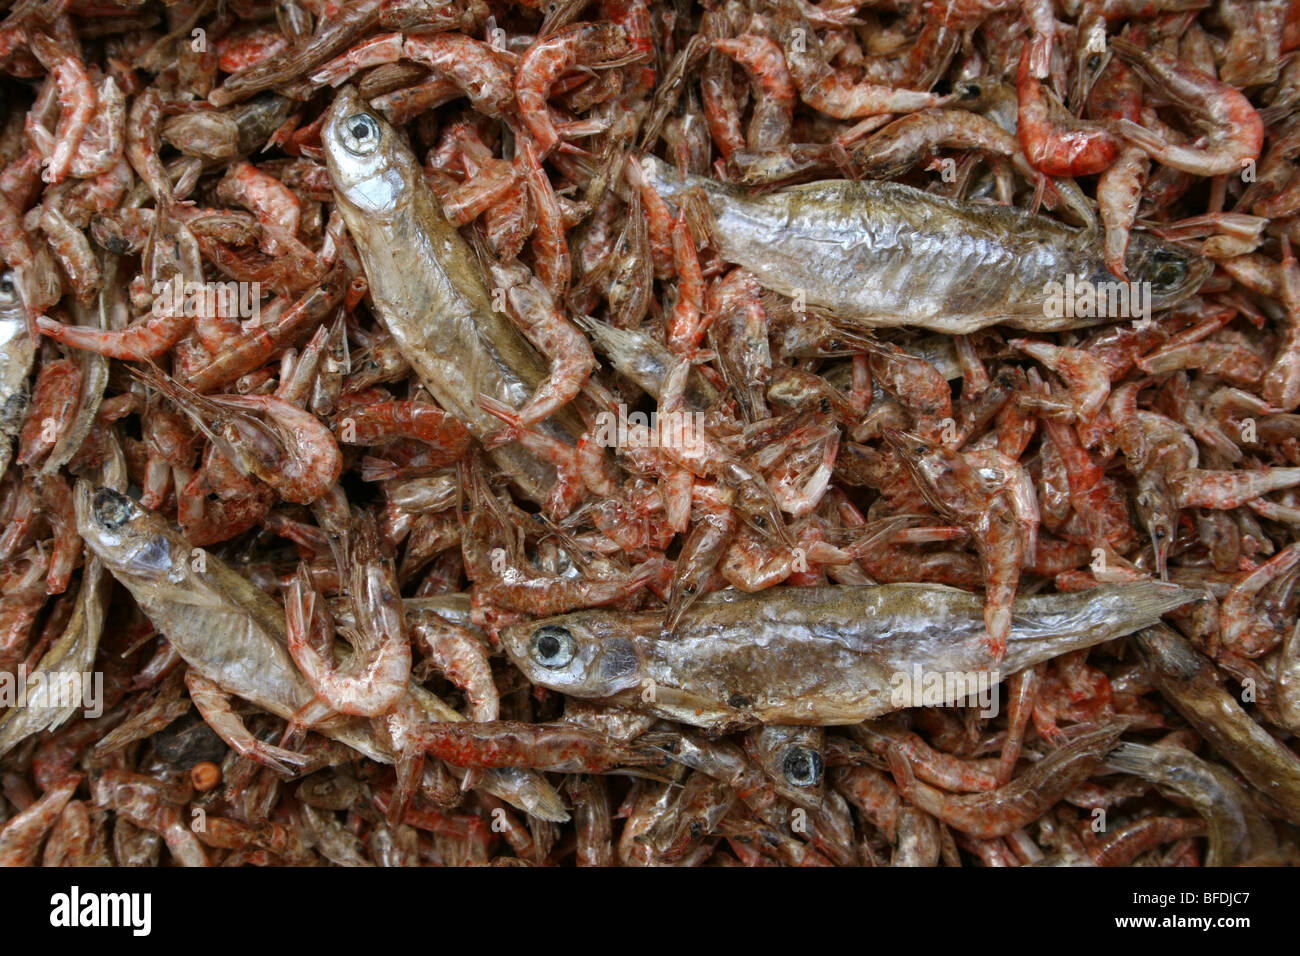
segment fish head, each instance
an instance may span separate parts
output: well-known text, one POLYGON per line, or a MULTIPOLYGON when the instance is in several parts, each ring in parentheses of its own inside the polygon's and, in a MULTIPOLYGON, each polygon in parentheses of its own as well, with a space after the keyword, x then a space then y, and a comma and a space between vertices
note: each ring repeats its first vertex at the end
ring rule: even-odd
POLYGON ((340 90, 328 112, 321 136, 330 179, 341 205, 367 217, 381 217, 395 209, 404 193, 413 186, 420 171, 409 148, 394 128, 364 103, 352 87, 348 86, 340 90))
POLYGON ((626 614, 595 610, 563 615, 508 627, 501 631, 502 643, 510 657, 532 682, 571 696, 583 698, 604 698, 638 686, 644 678, 650 642, 646 632, 662 623, 660 615, 626 614))
POLYGON ((1169 308, 1196 292, 1213 270, 1213 263, 1167 242, 1142 233, 1134 233, 1131 237, 1126 257, 1126 270, 1130 282, 1150 284, 1150 309, 1155 310, 1169 308))
POLYGON ((5 270, 0 276, 0 315, 8 316, 12 314, 16 316, 22 316, 22 306, 18 288, 18 276, 14 270, 5 270))
POLYGON ((160 531, 159 524, 148 511, 127 495, 106 487, 97 487, 84 480, 78 482, 74 492, 74 501, 78 530, 85 542, 108 567, 143 578, 168 578, 188 556, 188 552, 177 556, 170 537, 160 531))
POLYGON ((800 806, 815 809, 822 805, 824 797, 825 768, 824 749, 825 728, 817 727, 778 725, 766 725, 750 731, 745 742, 746 749, 762 767, 772 784, 780 794, 800 806))
POLYGON ((20 336, 27 336, 26 315, 20 295, 17 274, 12 270, 7 270, 0 274, 0 346, 5 346, 20 336))

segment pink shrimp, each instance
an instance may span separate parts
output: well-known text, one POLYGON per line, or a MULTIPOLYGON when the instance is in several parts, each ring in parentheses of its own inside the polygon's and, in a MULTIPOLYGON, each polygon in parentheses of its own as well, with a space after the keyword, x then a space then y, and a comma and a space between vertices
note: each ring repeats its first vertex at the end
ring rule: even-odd
POLYGON ((435 614, 429 613, 414 617, 411 627, 412 639, 436 670, 465 692, 470 709, 469 716, 472 721, 495 721, 499 718, 500 701, 483 641, 468 630, 444 620, 435 614))
POLYGON ((343 409, 337 430, 340 440, 347 444, 374 445, 401 439, 415 439, 427 445, 431 453, 426 462, 429 467, 440 467, 458 460, 469 448, 471 436, 467 428, 459 421, 431 403, 411 401, 392 401, 367 404, 346 405, 343 409))
POLYGON ((77 362, 65 359, 43 363, 37 375, 27 419, 19 436, 16 463, 20 465, 36 464, 43 460, 55 446, 71 422, 79 406, 82 377, 81 367, 77 362))
POLYGON ((677 297, 667 327, 667 345, 677 355, 688 355, 697 349, 710 323, 701 316, 705 295, 705 283, 698 252, 683 208, 671 229, 675 270, 678 276, 677 297))
POLYGON ((96 94, 87 72, 76 53, 39 31, 32 30, 28 32, 29 46, 41 63, 56 79, 59 91, 60 117, 53 150, 42 178, 46 183, 60 183, 67 177, 88 125, 96 112, 96 94))
POLYGON ((562 213, 556 195, 531 143, 524 141, 523 150, 527 186, 532 208, 536 214, 536 224, 532 247, 535 253, 534 268, 538 278, 549 292, 558 299, 562 299, 567 291, 571 275, 571 266, 562 213))
POLYGON ((1225 648, 1246 658, 1258 658, 1279 645, 1286 636, 1293 624, 1281 607, 1270 607, 1264 614, 1256 610, 1255 603, 1262 590, 1300 565, 1300 543, 1292 543, 1237 583, 1220 604, 1221 641, 1225 648))
POLYGON ((410 34, 393 33, 370 38, 347 53, 326 64, 311 75, 311 82, 338 86, 357 70, 392 62, 405 58, 429 67, 439 75, 452 83, 468 97, 475 108, 489 116, 500 117, 511 107, 515 97, 511 76, 512 56, 487 44, 459 33, 410 34))
POLYGON ((58 819, 82 780, 81 774, 73 774, 51 787, 39 799, 9 819, 0 831, 0 866, 9 867, 33 866, 38 863, 41 843, 46 834, 58 819))
POLYGON ((990 468, 977 460, 892 429, 884 429, 883 435, 904 461, 932 508, 967 530, 974 538, 985 574, 986 602, 985 617, 991 652, 997 660, 1004 654, 1011 625, 1011 606, 1015 596, 1022 560, 1036 548, 1038 509, 1031 487, 1026 491, 1024 473, 1017 463, 997 453, 998 467, 990 468))
POLYGON ((1012 339, 1008 344, 1035 358, 1045 366, 1058 373, 1066 382, 1079 419, 1086 422, 1094 419, 1106 402, 1110 391, 1109 369, 1102 360, 1084 350, 1056 346, 1049 343, 1023 339, 1012 339))
POLYGON ((391 710, 408 691, 412 660, 403 608, 392 561, 382 554, 374 518, 359 520, 353 530, 351 562, 348 567, 350 593, 356 620, 356 628, 343 631, 355 648, 352 656, 342 669, 331 663, 332 641, 326 628, 326 647, 316 646, 309 637, 319 597, 303 564, 286 594, 286 626, 290 653, 323 704, 340 713, 374 717, 391 710))
POLYGON ((295 243, 301 217, 301 205, 296 195, 277 179, 247 162, 239 162, 230 166, 217 188, 218 199, 244 206, 256 215, 265 232, 264 251, 274 255, 286 253, 282 246, 288 243, 295 243))
POLYGON ((428 752, 456 766, 469 767, 528 767, 568 773, 600 773, 621 765, 631 766, 660 765, 668 761, 666 753, 655 746, 623 743, 569 724, 531 724, 512 721, 497 721, 484 723, 449 723, 429 724, 415 731, 421 746, 428 752))
POLYGON ((480 396, 480 403, 506 422, 508 427, 484 437, 484 447, 492 448, 516 439, 518 430, 535 425, 556 412, 577 395, 596 363, 587 339, 565 316, 546 287, 521 264, 508 265, 493 264, 489 266, 495 285, 504 289, 510 316, 525 335, 551 362, 549 376, 538 386, 530 400, 518 411, 502 407, 501 403, 488 396, 480 396))
POLYGON ((750 78, 755 97, 753 110, 746 141, 749 149, 758 150, 784 145, 789 140, 798 93, 790 74, 781 48, 765 36, 746 34, 734 39, 714 40, 713 48, 733 59, 743 67, 750 78))
POLYGON ((171 399, 242 474, 254 474, 288 500, 307 505, 329 492, 341 475, 342 457, 332 432, 316 416, 272 395, 203 397, 160 373, 140 373, 141 378, 171 399))
POLYGON ((639 65, 631 72, 635 78, 628 92, 632 95, 654 89, 656 74, 654 66, 655 40, 652 29, 650 12, 644 0, 601 0, 600 7, 601 16, 621 26, 627 35, 633 51, 638 57, 639 65))
POLYGON ((242 719, 232 708, 229 696, 214 682, 191 669, 185 674, 185 683, 192 701, 207 725, 238 754, 290 777, 309 762, 305 756, 267 743, 259 739, 245 727, 242 719))
POLYGON ((112 810, 122 819, 161 836, 176 862, 184 866, 208 866, 208 858, 202 846, 181 815, 181 807, 160 781, 148 776, 110 766, 95 778, 92 787, 93 800, 98 806, 112 810))
POLYGON ((1282 260, 1279 272, 1279 297, 1286 311, 1284 334, 1273 360, 1263 378, 1261 393, 1264 400, 1276 408, 1289 412, 1300 406, 1300 269, 1294 256, 1288 238, 1282 237, 1282 260))
POLYGON ((653 582, 664 581, 669 571, 668 563, 660 557, 650 558, 631 570, 571 578, 537 572, 528 566, 500 566, 500 559, 508 555, 502 548, 494 561, 494 544, 499 538, 499 524, 486 513, 491 493, 477 480, 471 483, 471 504, 475 506, 465 521, 462 542, 467 576, 473 582, 476 596, 501 606, 540 616, 563 613, 578 607, 590 607, 613 603, 627 598, 653 582))
POLYGON ((1265 467, 1248 471, 1221 471, 1190 468, 1168 474, 1169 486, 1179 508, 1199 508, 1233 509, 1271 492, 1300 485, 1300 467, 1286 468, 1265 467))
POLYGON ((1226 84, 1165 54, 1146 51, 1120 36, 1110 40, 1113 51, 1142 77, 1147 84, 1190 114, 1204 134, 1205 144, 1175 145, 1129 119, 1119 119, 1115 127, 1121 135, 1141 147, 1155 160, 1175 169, 1201 176, 1214 176, 1237 173, 1259 157, 1262 148, 1264 128, 1258 112, 1245 96, 1226 84))
POLYGON ((802 100, 810 106, 837 119, 854 119, 888 113, 906 113, 945 105, 952 97, 917 90, 897 89, 888 85, 854 82, 846 69, 836 70, 813 54, 799 50, 792 44, 786 51, 786 62, 802 100))

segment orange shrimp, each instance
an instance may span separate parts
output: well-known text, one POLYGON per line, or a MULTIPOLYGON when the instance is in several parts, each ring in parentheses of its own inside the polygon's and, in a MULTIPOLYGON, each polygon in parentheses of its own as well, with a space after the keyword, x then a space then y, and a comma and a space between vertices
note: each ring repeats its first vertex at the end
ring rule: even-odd
POLYGON ((431 453, 426 462, 429 467, 439 467, 457 461, 468 449, 472 439, 469 431, 460 421, 431 403, 414 401, 390 401, 346 406, 336 429, 340 440, 348 444, 375 445, 400 439, 414 439, 428 445, 431 453))
POLYGON ((551 86, 564 74, 577 68, 594 69, 617 67, 641 58, 643 53, 635 49, 623 28, 615 23, 600 22, 575 24, 534 41, 521 60, 514 79, 514 90, 522 119, 544 157, 560 144, 561 138, 553 123, 547 104, 551 86))
POLYGON ((1031 73, 1032 45, 1027 43, 1023 49, 1017 73, 1018 115, 1017 129, 1021 146, 1028 161, 1035 169, 1050 176, 1075 177, 1097 173, 1109 167, 1118 155, 1119 149, 1114 137, 1105 128, 1066 121, 1063 108, 1057 108, 1057 116, 1053 117, 1053 105, 1041 82, 1031 73))
POLYGON ((532 207, 537 215, 532 247, 535 253, 534 270, 538 278, 556 299, 563 299, 567 291, 571 275, 571 266, 562 213, 549 179, 542 167, 531 142, 524 141, 523 152, 527 186, 532 207))
POLYGON ((672 228, 672 239, 675 269, 678 277, 677 296, 668 324, 667 341, 670 350, 679 355, 689 355, 697 348, 710 323, 702 317, 705 294, 705 283, 697 249, 683 208, 672 228))
POLYGON ((96 113, 96 93, 88 74, 76 53, 37 30, 28 30, 29 47, 41 63, 55 78, 59 89, 60 118, 49 163, 42 176, 45 182, 53 184, 62 182, 68 175, 88 125, 96 113))
POLYGON ((174 402, 242 474, 253 474, 276 490, 285 499, 306 505, 330 492, 342 472, 342 458, 332 432, 316 416, 272 395, 202 397, 159 372, 136 373, 174 402))

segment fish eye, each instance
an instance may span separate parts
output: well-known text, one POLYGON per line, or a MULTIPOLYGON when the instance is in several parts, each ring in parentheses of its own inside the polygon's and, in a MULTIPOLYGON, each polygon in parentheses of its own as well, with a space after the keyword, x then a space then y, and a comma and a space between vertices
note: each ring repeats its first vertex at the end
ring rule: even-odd
POLYGON ((562 668, 569 664, 575 656, 576 646, 572 634, 565 628, 552 625, 547 625, 538 629, 533 635, 530 647, 530 654, 537 663, 544 667, 554 669, 562 668))
POLYGON ((807 747, 795 746, 786 751, 782 761, 782 772, 787 782, 796 787, 812 787, 818 785, 822 778, 824 762, 821 754, 807 747))
POLYGON ((1153 285, 1159 289, 1166 290, 1174 288, 1186 278, 1188 267, 1187 261, 1181 256, 1169 250, 1159 249, 1152 254, 1149 266, 1148 273, 1149 278, 1153 285))
POLYGON ((96 492, 93 502, 93 513, 98 523, 108 530, 115 530, 130 520, 135 510, 135 503, 128 497, 112 489, 103 488, 96 492))
POLYGON ((380 144, 381 131, 377 121, 371 116, 365 113, 356 113, 343 120, 340 129, 340 138, 345 148, 354 155, 365 156, 374 153, 380 144))
POLYGON ((8 271, 0 275, 0 304, 7 305, 15 303, 18 299, 17 290, 13 271, 8 271))

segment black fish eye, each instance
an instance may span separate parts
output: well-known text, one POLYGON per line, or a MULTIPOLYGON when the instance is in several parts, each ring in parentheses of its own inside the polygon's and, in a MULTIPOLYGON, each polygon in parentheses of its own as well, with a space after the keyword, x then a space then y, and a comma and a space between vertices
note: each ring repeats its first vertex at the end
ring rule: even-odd
POLYGON ((1160 249, 1153 253, 1149 264, 1148 275, 1150 280, 1154 286, 1161 290, 1166 290, 1174 288, 1184 280, 1187 274, 1188 264, 1184 258, 1171 251, 1160 249))
POLYGON ((93 500, 93 511, 95 518, 100 525, 108 530, 115 530, 130 520, 135 510, 135 503, 128 497, 112 489, 102 488, 97 491, 93 500))
POLYGON ((357 113, 346 118, 341 125, 341 140, 345 148, 354 155, 363 156, 371 154, 378 148, 380 139, 380 129, 376 119, 365 113, 357 113))
POLYGON ((565 628, 553 625, 546 625, 536 631, 531 639, 530 652, 533 659, 541 666, 554 669, 564 667, 572 661, 575 655, 576 646, 572 634, 565 628))
POLYGON ((797 746, 787 750, 782 761, 782 773, 788 783, 797 787, 810 787, 818 785, 822 778, 824 762, 820 753, 807 747, 797 746))

